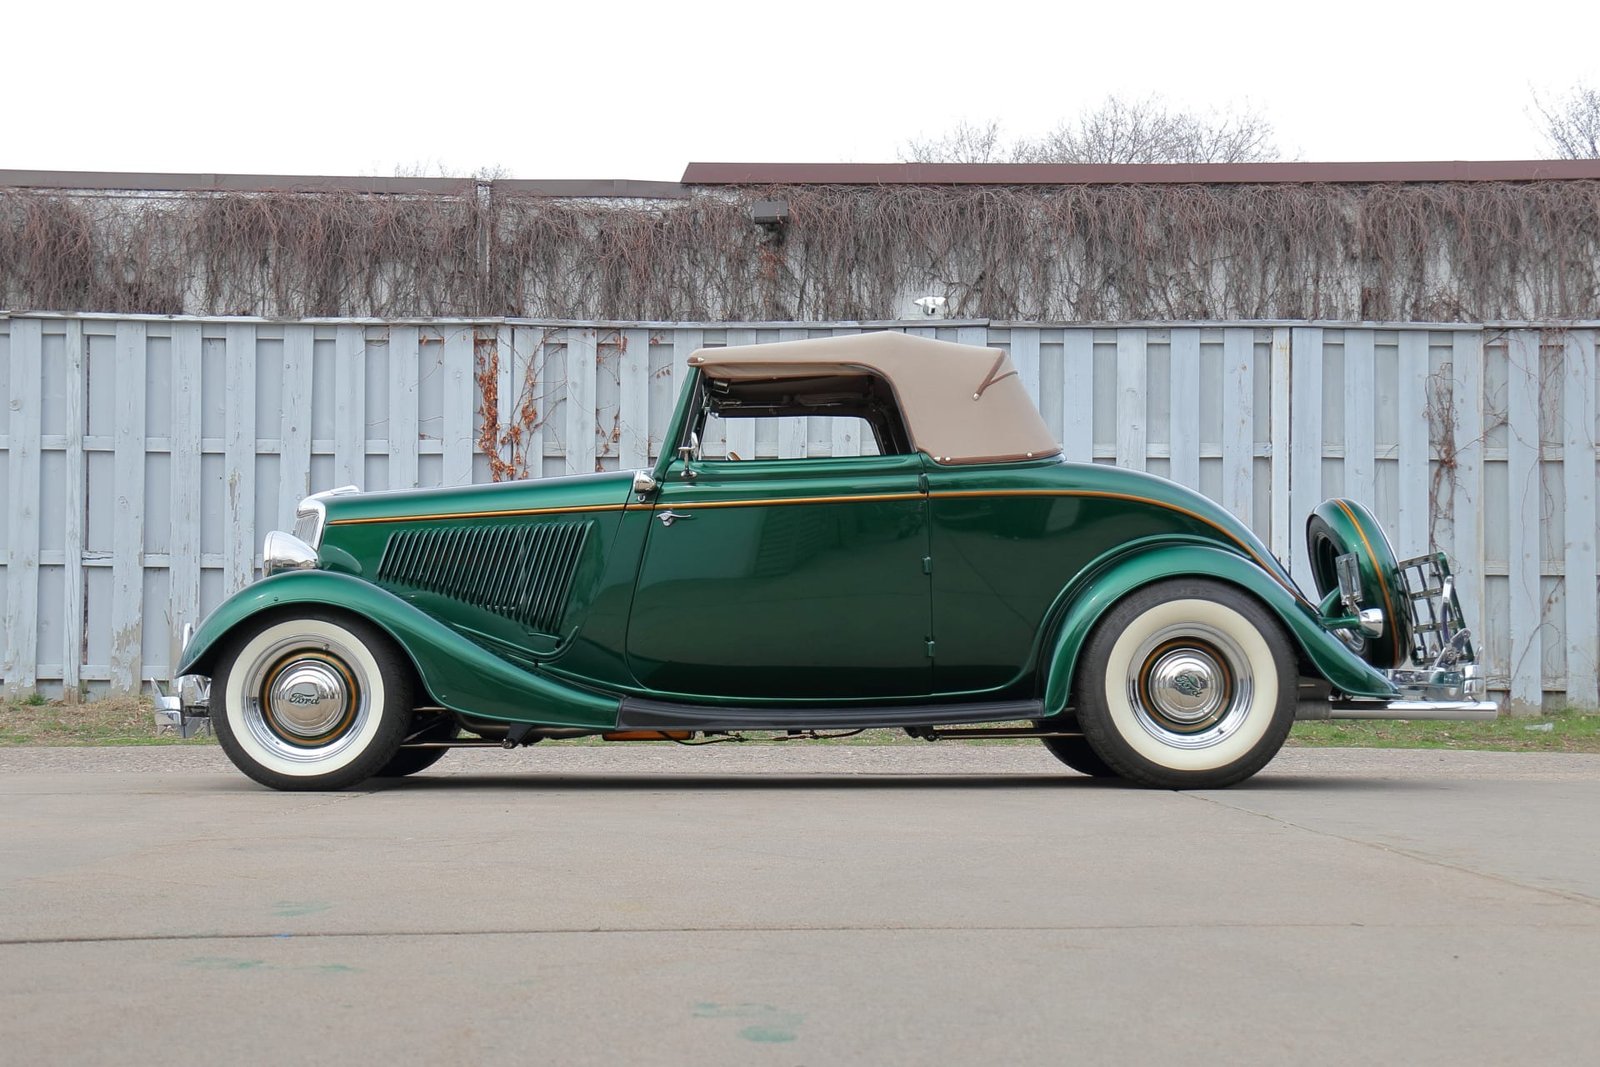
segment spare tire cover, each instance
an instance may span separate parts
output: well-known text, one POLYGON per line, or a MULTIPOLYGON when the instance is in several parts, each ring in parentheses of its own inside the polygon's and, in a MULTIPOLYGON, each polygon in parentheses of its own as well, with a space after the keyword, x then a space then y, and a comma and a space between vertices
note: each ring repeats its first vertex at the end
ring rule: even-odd
POLYGON ((1376 668, 1387 669, 1403 666, 1411 652, 1410 606, 1402 584, 1395 556, 1381 525, 1365 506, 1354 500, 1336 498, 1325 501, 1313 511, 1306 526, 1310 566, 1320 599, 1338 587, 1336 559, 1350 552, 1356 556, 1361 582, 1362 608, 1380 608, 1384 615, 1384 631, 1379 637, 1371 637, 1354 630, 1342 634, 1353 649, 1376 668))

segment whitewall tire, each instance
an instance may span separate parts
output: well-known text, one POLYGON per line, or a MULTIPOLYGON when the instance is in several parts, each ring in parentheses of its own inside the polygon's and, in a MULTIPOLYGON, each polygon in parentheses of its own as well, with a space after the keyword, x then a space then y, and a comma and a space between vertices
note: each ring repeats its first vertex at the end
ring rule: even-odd
POLYGON ((1279 751, 1292 725, 1298 693, 1298 659, 1276 616, 1236 586, 1201 579, 1165 581, 1136 591, 1114 606, 1101 621, 1081 654, 1076 704, 1079 723, 1090 746, 1117 774, 1143 785, 1165 788, 1204 788, 1230 785, 1254 774, 1279 751))
POLYGON ((325 790, 345 788, 374 775, 395 757, 412 717, 413 693, 411 664, 387 636, 369 624, 332 612, 308 611, 292 618, 276 617, 239 636, 221 654, 213 675, 211 716, 221 745, 239 769, 260 783, 284 790, 325 790))

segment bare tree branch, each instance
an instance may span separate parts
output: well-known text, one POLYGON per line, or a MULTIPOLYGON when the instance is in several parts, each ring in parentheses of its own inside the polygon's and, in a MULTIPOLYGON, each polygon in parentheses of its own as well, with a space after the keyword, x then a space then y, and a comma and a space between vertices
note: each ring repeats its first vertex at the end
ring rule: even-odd
POLYGON ((508 168, 499 163, 482 165, 469 171, 436 158, 431 162, 423 160, 395 164, 390 176, 410 178, 434 177, 455 178, 459 177, 485 181, 489 181, 512 177, 508 168))
POLYGON ((1130 99, 1112 95, 1096 107, 1058 125, 1053 131, 1037 139, 1022 138, 1006 143, 997 120, 976 126, 963 122, 943 137, 914 139, 907 143, 900 156, 906 162, 1153 163, 1215 162, 1256 162, 1281 158, 1270 121, 1252 109, 1231 109, 1220 114, 1196 112, 1173 106, 1158 96, 1130 99))
POLYGON ((1021 161, 1013 158, 1013 151, 1004 145, 999 122, 994 119, 982 124, 970 124, 962 120, 948 133, 940 137, 909 140, 901 153, 902 162, 1000 163, 1021 161))
POLYGON ((1542 132, 1550 148, 1559 159, 1600 159, 1600 90, 1580 82, 1566 97, 1548 104, 1534 93, 1534 106, 1543 121, 1542 132))

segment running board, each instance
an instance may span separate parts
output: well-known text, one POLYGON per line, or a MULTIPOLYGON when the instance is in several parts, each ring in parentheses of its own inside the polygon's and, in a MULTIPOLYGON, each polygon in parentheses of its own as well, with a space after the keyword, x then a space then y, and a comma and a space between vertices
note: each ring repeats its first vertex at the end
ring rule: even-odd
POLYGON ((622 699, 615 731, 648 730, 689 730, 705 732, 721 732, 745 730, 791 730, 896 728, 1042 719, 1044 712, 1041 700, 984 703, 899 706, 840 706, 799 708, 715 707, 626 698, 622 699))

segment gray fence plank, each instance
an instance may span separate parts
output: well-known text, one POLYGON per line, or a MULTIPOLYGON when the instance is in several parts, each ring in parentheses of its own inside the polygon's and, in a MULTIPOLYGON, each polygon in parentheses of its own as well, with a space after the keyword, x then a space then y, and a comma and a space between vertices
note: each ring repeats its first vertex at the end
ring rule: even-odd
POLYGON ((366 442, 366 339, 364 326, 344 325, 337 328, 335 334, 334 407, 334 486, 363 485, 366 480, 365 464, 366 442))
POLYGON ((411 489, 418 485, 419 388, 418 383, 421 343, 419 328, 414 326, 397 326, 390 329, 388 343, 388 423, 386 437, 389 457, 387 489, 411 489))
POLYGON ((1454 468, 1452 522, 1453 550, 1449 556, 1463 610, 1478 636, 1478 648, 1484 648, 1483 612, 1487 609, 1484 584, 1483 541, 1485 498, 1482 481, 1485 422, 1484 349, 1481 331, 1456 331, 1452 341, 1452 404, 1455 418, 1453 446, 1454 468))
POLYGON ((1426 389, 1429 376, 1429 333, 1425 330, 1404 330, 1399 335, 1397 397, 1398 429, 1398 506, 1396 547, 1401 559, 1430 551, 1429 538, 1430 515, 1429 456, 1430 423, 1427 407, 1426 389))
POLYGON ((597 441, 595 407, 595 389, 598 354, 598 330, 588 327, 566 329, 566 383, 564 428, 565 474, 593 473, 596 469, 597 441))
POLYGON ((1040 358, 1041 340, 1039 328, 1012 327, 1010 331, 1010 355, 1019 378, 1030 395, 1037 401, 1040 394, 1040 358))
POLYGON ((1088 329, 1064 329, 1063 334, 1062 402, 1062 442, 1065 458, 1075 462, 1091 463, 1094 456, 1094 429, 1093 412, 1094 394, 1093 331, 1088 329))
POLYGON ((80 321, 70 320, 64 323, 65 385, 67 407, 64 448, 65 485, 63 494, 66 508, 63 527, 64 580, 63 585, 63 695, 68 702, 76 702, 80 694, 82 662, 86 652, 84 645, 85 590, 83 560, 88 501, 84 441, 86 381, 83 328, 80 321))
POLYGON ((1596 439, 1596 348, 1594 331, 1572 331, 1566 334, 1561 386, 1564 431, 1562 460, 1566 527, 1564 545, 1566 695, 1569 702, 1585 705, 1600 703, 1600 678, 1597 674, 1597 631, 1600 627, 1600 601, 1597 597, 1596 439))
POLYGON ((618 369, 619 401, 618 452, 620 469, 643 469, 650 465, 649 444, 650 411, 649 406, 649 361, 650 331, 646 329, 623 330, 618 369))
POLYGON ((442 447, 443 453, 442 484, 446 486, 468 485, 473 481, 474 416, 477 392, 475 373, 475 329, 468 327, 453 327, 445 329, 443 345, 443 388, 442 447))
POLYGON ((1148 355, 1147 330, 1118 330, 1116 367, 1117 413, 1116 461, 1118 466, 1141 470, 1146 468, 1148 459, 1147 404, 1147 375, 1148 355))
POLYGON ((8 480, 11 498, 6 504, 8 558, 6 570, 6 616, 0 623, 0 676, 4 677, 7 696, 30 694, 37 683, 39 592, 41 429, 43 338, 42 323, 37 320, 13 320, 10 337, 8 480))
POLYGON ((545 428, 553 398, 545 376, 545 330, 537 327, 515 327, 512 336, 513 383, 505 408, 507 412, 503 425, 520 443, 523 458, 530 477, 544 477, 545 428))
POLYGON ((990 331, 988 326, 984 324, 957 326, 955 341, 961 344, 986 347, 991 345, 989 335, 990 331))
POLYGON ((143 571, 146 441, 146 381, 147 347, 146 323, 138 321, 122 321, 116 325, 116 376, 114 473, 115 497, 109 681, 114 689, 125 692, 137 689, 143 682, 143 653, 144 575, 143 571))
POLYGON ((1540 520, 1542 505, 1538 412, 1541 333, 1531 330, 1517 330, 1509 332, 1507 369, 1508 477, 1509 574, 1510 578, 1509 626, 1511 641, 1510 684, 1511 707, 1514 714, 1538 714, 1542 705, 1542 586, 1540 542, 1540 520))
POLYGON ((1222 476, 1221 503, 1248 525, 1252 523, 1254 500, 1254 465, 1255 443, 1254 419, 1255 359, 1255 330, 1246 328, 1229 328, 1224 331, 1223 342, 1222 433, 1222 476))
POLYGON ((1291 492, 1290 415, 1292 364, 1290 328, 1277 327, 1273 331, 1269 392, 1270 414, 1270 546, 1274 554, 1288 565, 1302 552, 1290 537, 1291 492))
POLYGON ((512 446, 507 440, 507 432, 512 425, 517 401, 517 390, 520 380, 517 376, 517 360, 515 354, 515 331, 511 326, 500 325, 489 328, 497 373, 495 417, 499 428, 493 451, 497 452, 500 462, 509 466, 513 461, 512 446))
POLYGON ((171 420, 168 435, 171 442, 171 505, 165 523, 168 527, 169 582, 166 624, 168 631, 168 665, 176 665, 181 648, 181 631, 184 624, 200 622, 200 558, 201 430, 202 408, 201 375, 202 335, 199 323, 175 323, 172 328, 171 420))
POLYGON ((1344 333, 1344 402, 1345 420, 1343 430, 1344 457, 1343 462, 1344 496, 1352 498, 1371 508, 1376 507, 1375 366, 1375 349, 1373 331, 1347 329, 1344 333))
POLYGON ((224 473, 226 494, 224 540, 224 594, 230 594, 248 585, 254 577, 256 514, 256 343, 255 326, 248 324, 230 324, 225 327, 225 436, 224 473))
POLYGON ((1201 440, 1200 419, 1201 396, 1200 373, 1200 331, 1196 328, 1175 328, 1171 331, 1170 361, 1171 430, 1170 435, 1170 479, 1192 488, 1199 489, 1201 440))
POLYGON ((280 424, 279 477, 276 514, 273 529, 292 530, 298 503, 310 492, 309 482, 312 424, 313 328, 305 325, 284 326, 282 377, 282 407, 280 424))
MULTIPOLYGON (((1322 483, 1323 433, 1323 330, 1315 327, 1293 328, 1291 340, 1292 349, 1290 415, 1290 508, 1283 520, 1288 523, 1309 513, 1325 496, 1322 483)), ((1291 540, 1288 554, 1294 579, 1309 596, 1315 598, 1316 590, 1303 546, 1291 540)))

